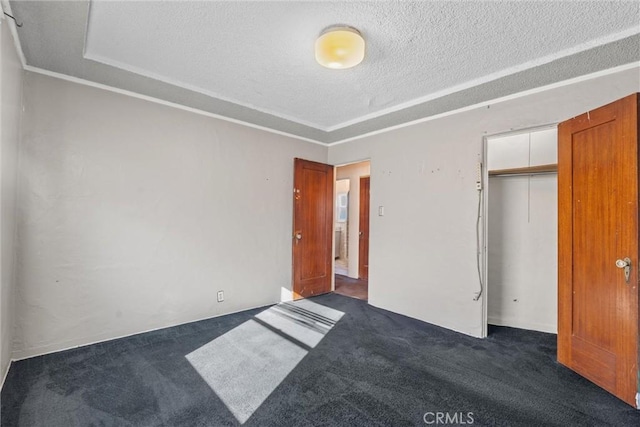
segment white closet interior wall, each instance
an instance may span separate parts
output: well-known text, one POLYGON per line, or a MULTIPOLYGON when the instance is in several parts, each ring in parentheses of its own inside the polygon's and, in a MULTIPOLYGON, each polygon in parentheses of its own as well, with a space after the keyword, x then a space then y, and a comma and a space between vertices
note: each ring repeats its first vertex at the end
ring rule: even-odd
MULTIPOLYGON (((533 175, 524 174, 490 177, 488 188, 488 276, 487 291, 489 324, 557 333, 557 173, 533 175)), ((489 171, 557 163, 557 129, 554 127, 530 132, 487 138, 487 166, 489 171)))

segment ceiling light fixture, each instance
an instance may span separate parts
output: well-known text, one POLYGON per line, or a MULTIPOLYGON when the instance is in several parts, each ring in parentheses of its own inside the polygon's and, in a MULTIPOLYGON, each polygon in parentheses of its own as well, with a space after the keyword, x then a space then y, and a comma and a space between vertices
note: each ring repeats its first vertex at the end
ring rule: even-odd
POLYGON ((318 63, 325 67, 333 69, 344 69, 353 67, 359 64, 363 60, 365 51, 365 42, 362 36, 358 30, 354 28, 345 26, 333 26, 324 30, 317 39, 315 45, 315 56, 318 63))

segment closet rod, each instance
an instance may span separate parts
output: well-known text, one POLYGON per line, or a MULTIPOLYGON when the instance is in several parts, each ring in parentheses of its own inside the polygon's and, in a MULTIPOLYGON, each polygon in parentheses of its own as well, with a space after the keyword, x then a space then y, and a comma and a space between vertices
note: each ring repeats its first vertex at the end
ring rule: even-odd
POLYGON ((529 175, 548 174, 557 172, 557 164, 548 164, 546 165, 541 165, 526 167, 515 168, 495 170, 490 170, 488 173, 490 177, 497 176, 529 175))
POLYGON ((490 178, 514 177, 521 176, 531 176, 546 175, 557 174, 557 172, 555 171, 548 171, 546 172, 538 172, 518 173, 514 173, 496 174, 492 174, 491 173, 490 178))

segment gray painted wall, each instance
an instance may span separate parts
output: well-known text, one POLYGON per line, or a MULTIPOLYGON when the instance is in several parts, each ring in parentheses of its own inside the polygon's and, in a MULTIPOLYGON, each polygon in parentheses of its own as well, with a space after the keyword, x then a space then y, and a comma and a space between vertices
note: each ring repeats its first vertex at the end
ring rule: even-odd
POLYGON ((290 291, 293 161, 294 156, 326 163, 328 147, 277 135, 110 92, 27 72, 24 87, 25 110, 21 152, 19 216, 19 279, 17 328, 14 357, 24 357, 277 302, 290 291), (225 291, 225 302, 216 302, 216 291, 225 291))
POLYGON ((21 109, 22 105, 22 83, 23 73, 7 21, 0 19, 0 97, 2 101, 0 105, 0 381, 3 380, 9 366, 11 357, 15 313, 14 294, 16 285, 15 274, 16 195, 16 183, 21 109))
POLYGON ((478 206, 478 193, 475 187, 477 162, 481 159, 483 136, 561 121, 640 90, 638 68, 550 89, 542 92, 363 138, 329 147, 329 163, 342 164, 368 158, 371 162, 371 206, 369 284, 369 302, 373 305, 471 335, 481 337, 484 324, 483 301, 473 301, 479 287, 476 263, 476 222, 478 206), (385 217, 377 216, 378 208, 385 205, 385 217))

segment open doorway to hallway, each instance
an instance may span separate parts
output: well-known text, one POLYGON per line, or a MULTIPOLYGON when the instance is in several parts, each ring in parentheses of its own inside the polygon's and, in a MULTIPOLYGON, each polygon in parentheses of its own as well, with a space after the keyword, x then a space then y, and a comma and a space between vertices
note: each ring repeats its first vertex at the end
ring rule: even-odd
POLYGON ((335 271, 335 293, 368 301, 369 226, 369 187, 370 165, 369 160, 342 166, 336 167, 335 216, 334 228, 335 232, 334 245, 335 271))

